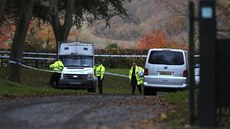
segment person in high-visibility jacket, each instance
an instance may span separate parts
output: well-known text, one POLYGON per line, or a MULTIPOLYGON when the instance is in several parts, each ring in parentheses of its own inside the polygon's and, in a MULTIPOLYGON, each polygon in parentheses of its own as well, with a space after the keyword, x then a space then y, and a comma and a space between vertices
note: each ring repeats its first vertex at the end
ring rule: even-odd
POLYGON ((140 93, 141 95, 142 93, 142 84, 144 83, 143 81, 144 73, 144 69, 141 67, 136 65, 136 63, 133 63, 133 64, 129 72, 129 79, 131 83, 132 89, 132 95, 136 94, 135 93, 136 86, 137 86, 140 93))
POLYGON ((98 80, 98 82, 99 94, 102 94, 103 91, 102 86, 104 78, 105 68, 101 62, 102 61, 98 61, 96 64, 96 66, 94 68, 96 76, 98 80))
POLYGON ((53 73, 50 79, 50 82, 51 86, 56 87, 59 85, 59 82, 62 70, 64 69, 64 65, 61 60, 60 58, 58 59, 54 62, 54 63, 49 66, 49 69, 50 67, 53 71, 53 73))

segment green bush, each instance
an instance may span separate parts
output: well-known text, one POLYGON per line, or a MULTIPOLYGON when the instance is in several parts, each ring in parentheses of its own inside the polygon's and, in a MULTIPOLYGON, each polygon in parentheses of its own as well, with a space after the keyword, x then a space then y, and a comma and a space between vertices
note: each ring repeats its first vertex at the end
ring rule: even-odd
MULTIPOLYGON (((95 57, 95 61, 99 60, 103 62, 104 66, 108 68, 130 68, 133 62, 136 62, 137 65, 144 67, 145 61, 145 57, 95 57)), ((100 55, 147 55, 148 50, 132 49, 121 49, 118 47, 109 47, 106 49, 95 50, 95 54, 100 55)))

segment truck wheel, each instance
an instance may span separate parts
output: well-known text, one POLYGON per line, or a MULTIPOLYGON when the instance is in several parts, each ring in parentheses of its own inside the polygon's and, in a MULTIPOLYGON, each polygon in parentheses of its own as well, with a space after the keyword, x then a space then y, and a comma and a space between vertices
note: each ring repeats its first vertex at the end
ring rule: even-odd
POLYGON ((88 89, 88 92, 96 92, 96 89, 95 88, 92 88, 88 89))
POLYGON ((93 88, 89 88, 88 91, 89 92, 96 92, 96 86, 93 86, 93 88))
POLYGON ((55 85, 54 83, 53 88, 57 89, 58 87, 59 89, 59 83, 58 85, 55 81, 55 85))

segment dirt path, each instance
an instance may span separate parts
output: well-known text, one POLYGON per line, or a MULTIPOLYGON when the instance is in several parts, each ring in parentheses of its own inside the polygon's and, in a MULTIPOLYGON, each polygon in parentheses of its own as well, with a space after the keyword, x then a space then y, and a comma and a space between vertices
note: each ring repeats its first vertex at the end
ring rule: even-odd
POLYGON ((162 102, 162 97, 158 96, 142 96, 120 95, 72 95, 70 96, 63 96, 41 97, 36 97, 24 99, 14 99, 0 100, 0 128, 3 129, 147 129, 149 128, 154 129, 154 128, 158 129, 165 128, 167 125, 163 121, 162 115, 168 110, 172 110, 173 106, 166 103, 162 102))

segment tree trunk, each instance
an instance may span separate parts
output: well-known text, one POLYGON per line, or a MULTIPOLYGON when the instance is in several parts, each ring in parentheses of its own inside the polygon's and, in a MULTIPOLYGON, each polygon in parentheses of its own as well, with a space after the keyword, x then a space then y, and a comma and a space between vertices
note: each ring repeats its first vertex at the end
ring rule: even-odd
MULTIPOLYGON (((11 50, 10 59, 12 61, 21 61, 23 56, 23 54, 24 44, 28 29, 30 21, 31 20, 33 7, 36 0, 24 0, 22 6, 20 10, 19 19, 19 20, 16 27, 16 31, 14 37, 12 46, 11 50)), ((9 79, 10 81, 21 82, 20 65, 14 63, 10 63, 9 66, 9 79)))
POLYGON ((51 25, 52 25, 55 36, 56 42, 56 50, 58 53, 58 42, 61 41, 67 41, 68 36, 71 28, 73 25, 73 14, 74 10, 75 0, 67 0, 67 6, 66 13, 64 21, 64 22, 63 26, 60 22, 58 11, 58 0, 51 0, 51 13, 52 11, 51 16, 51 25))
MULTIPOLYGON (((50 8, 51 14, 51 23, 55 37, 56 43, 57 44, 59 40, 59 26, 61 26, 60 23, 59 18, 58 14, 59 16, 58 11, 58 4, 59 0, 51 0, 51 4, 50 2, 51 6, 50 8)), ((58 47, 57 45, 56 48, 58 47)))
POLYGON ((0 19, 1 19, 5 8, 6 2, 6 0, 0 0, 0 19))
POLYGON ((68 0, 67 2, 67 6, 65 20, 63 27, 64 27, 63 30, 64 30, 63 33, 63 40, 67 40, 69 33, 73 25, 73 14, 74 10, 75 0, 68 0))

